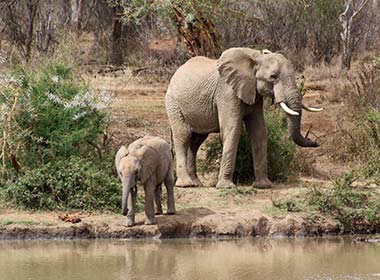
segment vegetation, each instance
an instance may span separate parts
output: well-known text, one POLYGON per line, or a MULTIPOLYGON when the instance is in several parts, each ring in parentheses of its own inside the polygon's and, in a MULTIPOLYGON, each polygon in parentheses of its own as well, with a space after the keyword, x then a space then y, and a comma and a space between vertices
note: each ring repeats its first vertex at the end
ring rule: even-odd
POLYGON ((363 135, 360 135, 361 140, 360 145, 361 145, 360 150, 358 157, 360 157, 362 164, 361 168, 364 178, 370 178, 379 185, 380 181, 380 164, 379 160, 380 156, 380 138, 379 140, 380 132, 380 108, 372 110, 370 110, 367 114, 366 118, 360 122, 363 124, 362 131, 363 135))
MULTIPOLYGON (((196 55, 216 57, 225 49, 234 46, 244 46, 283 52, 294 64, 300 73, 307 67, 318 69, 318 75, 324 75, 323 86, 328 87, 328 83, 343 84, 339 90, 335 87, 328 93, 341 94, 337 99, 349 107, 345 113, 338 116, 338 131, 334 131, 333 141, 319 149, 334 155, 334 159, 357 170, 354 176, 350 173, 334 181, 332 187, 308 186, 306 192, 281 200, 273 199, 274 208, 282 213, 306 211, 324 213, 342 222, 344 232, 380 230, 379 194, 370 187, 371 183, 380 184, 380 58, 371 52, 379 52, 380 28, 378 1, 360 0, 206 0, 131 1, 111 0, 53 0, 24 0, 20 1, 0 1, 0 197, 5 206, 36 210, 95 210, 120 212, 121 189, 112 165, 114 152, 109 133, 111 95, 106 91, 93 91, 82 78, 120 70, 129 72, 144 80, 167 81, 177 67, 190 57, 196 55), (335 64, 340 71, 334 72, 320 70, 335 64), (351 58, 361 62, 351 67, 351 58), (368 187, 358 187, 357 181, 368 187)), ((297 150, 288 137, 285 116, 276 111, 267 113, 269 176, 272 181, 286 181, 294 177, 299 169, 297 150)), ((251 183, 254 178, 251 152, 247 133, 243 131, 237 157, 234 180, 238 184, 251 183)), ((222 147, 219 139, 213 139, 206 146, 206 158, 201 165, 204 172, 218 171, 222 147)), ((254 189, 239 187, 235 189, 219 191, 221 196, 243 197, 256 194, 254 189)), ((303 79, 299 87, 303 94, 310 89, 310 79, 303 79)), ((142 201, 140 196, 138 210, 142 210, 142 201)), ((320 101, 324 102, 326 97, 321 93, 320 101)), ((1 227, 13 221, 0 222, 1 227)))
POLYGON ((0 123, 0 127, 3 132, 0 137, 1 155, 1 191, 3 200, 12 205, 29 209, 61 209, 104 210, 117 211, 121 204, 121 196, 120 187, 113 173, 112 160, 106 146, 106 129, 108 125, 107 108, 109 99, 105 93, 94 93, 82 82, 76 80, 72 69, 64 63, 51 61, 34 71, 19 68, 11 74, 1 76, 2 88, 0 98, 0 105, 2 112, 0 123))
POLYGON ((121 188, 117 179, 113 176, 111 167, 108 160, 107 165, 73 156, 68 158, 60 158, 27 171, 14 182, 9 182, 2 191, 3 199, 12 205, 23 208, 35 210, 73 210, 77 209, 84 210, 107 210, 117 212, 120 210, 121 200, 121 188))
POLYGON ((284 210, 288 212, 294 212, 305 211, 311 213, 316 211, 338 220, 342 226, 342 232, 347 233, 359 232, 366 233, 377 232, 380 228, 380 208, 379 193, 369 188, 354 186, 354 183, 357 179, 353 173, 348 173, 338 178, 333 183, 333 188, 323 188, 320 184, 313 185, 304 193, 278 200, 273 200, 273 205, 280 210, 284 210))
POLYGON ((338 220, 342 223, 344 232, 365 232, 369 231, 374 232, 380 228, 380 202, 377 193, 371 193, 370 189, 368 190, 362 190, 358 187, 354 187, 355 177, 351 172, 335 180, 333 188, 325 191, 322 191, 315 187, 310 190, 308 194, 309 200, 309 204, 314 207, 319 211, 330 215, 338 220))
POLYGON ((331 62, 337 55, 343 54, 342 68, 350 68, 347 63, 356 52, 360 54, 378 41, 378 30, 380 26, 377 17, 380 6, 367 0, 320 0, 286 1, 266 0, 260 1, 244 0, 234 1, 230 0, 214 1, 188 0, 151 1, 135 0, 131 1, 107 0, 84 1, 78 0, 68 1, 64 0, 54 1, 24 0, 26 1, 3 1, 0 5, 0 28, 2 37, 16 47, 6 53, 10 60, 24 60, 31 61, 35 56, 52 54, 59 43, 64 32, 75 32, 77 39, 83 34, 92 34, 95 40, 91 50, 90 59, 103 63, 109 63, 121 65, 132 60, 151 65, 152 61, 158 60, 162 64, 181 63, 189 55, 199 55, 218 56, 222 50, 232 46, 251 46, 267 48, 273 51, 284 51, 288 56, 295 57, 301 68, 303 63, 331 62), (148 49, 151 37, 160 39, 177 37, 184 41, 184 45, 178 44, 173 55, 158 55, 148 49), (178 56, 184 53, 183 46, 189 54, 178 56), (141 59, 135 60, 136 55, 141 59))
MULTIPOLYGON (((266 122, 268 134, 268 155, 269 179, 276 181, 286 181, 294 176, 297 164, 295 160, 295 146, 291 140, 289 140, 288 131, 286 123, 286 116, 277 111, 276 111, 266 115, 266 122)), ((238 150, 235 170, 234 175, 234 181, 239 184, 251 183, 254 179, 251 149, 247 132, 244 130, 241 137, 238 150)), ((222 152, 222 146, 220 138, 214 138, 213 140, 207 143, 205 160, 201 164, 203 172, 207 172, 219 170, 220 159, 222 152)))
POLYGON ((224 188, 220 189, 220 195, 221 197, 230 196, 244 196, 254 194, 256 193, 255 189, 251 188, 239 187, 235 187, 237 188, 224 188))
POLYGON ((379 58, 377 56, 364 60, 361 64, 358 71, 348 78, 351 86, 348 100, 348 104, 350 109, 348 118, 355 124, 355 130, 348 126, 341 126, 339 132, 339 138, 342 139, 341 147, 335 151, 348 156, 348 160, 358 163, 360 171, 361 178, 370 180, 376 183, 380 182, 380 87, 380 78, 379 58))
POLYGON ((11 171, 16 174, 60 158, 85 155, 102 157, 104 149, 107 121, 107 114, 104 110, 108 104, 108 98, 105 93, 93 93, 82 83, 75 80, 73 71, 70 67, 62 63, 53 61, 42 65, 37 71, 30 71, 20 68, 11 74, 1 75, 2 88, 0 99, 0 105, 2 109, 2 116, 0 120, 0 127, 3 132, 0 137, 2 166, 1 171, 5 178, 13 176, 11 171))

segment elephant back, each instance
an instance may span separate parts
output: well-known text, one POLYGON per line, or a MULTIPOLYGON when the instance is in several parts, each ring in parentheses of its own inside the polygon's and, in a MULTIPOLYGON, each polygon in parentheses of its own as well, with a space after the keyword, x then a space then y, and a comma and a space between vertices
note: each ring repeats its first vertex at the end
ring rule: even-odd
POLYGON ((134 154, 141 159, 141 165, 145 173, 150 175, 141 176, 144 177, 148 177, 155 172, 157 177, 156 176, 156 180, 162 182, 164 179, 169 169, 172 164, 172 156, 170 146, 166 141, 159 137, 148 135, 135 141, 129 145, 128 149, 131 154, 134 154))

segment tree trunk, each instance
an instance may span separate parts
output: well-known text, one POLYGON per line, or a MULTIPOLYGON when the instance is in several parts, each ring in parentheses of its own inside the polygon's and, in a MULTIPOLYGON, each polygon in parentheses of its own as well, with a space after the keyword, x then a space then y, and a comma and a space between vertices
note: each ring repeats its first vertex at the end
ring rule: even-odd
POLYGON ((345 10, 339 17, 340 22, 342 26, 343 30, 340 35, 343 42, 342 64, 341 67, 342 70, 346 71, 350 70, 351 64, 352 54, 354 50, 354 46, 353 39, 354 34, 352 34, 355 22, 357 17, 370 0, 362 0, 360 4, 355 6, 353 0, 347 0, 346 3, 345 10))
POLYGON ((122 30, 123 24, 121 20, 120 16, 122 12, 121 8, 118 6, 113 8, 112 32, 111 38, 112 42, 111 41, 112 45, 111 50, 112 50, 111 57, 111 63, 117 65, 121 65, 123 62, 123 57, 124 57, 123 53, 122 42, 121 43, 122 37, 122 30))
POLYGON ((221 54, 222 50, 220 42, 219 35, 214 24, 211 19, 203 16, 201 12, 197 12, 193 19, 187 19, 187 16, 181 11, 179 7, 172 5, 172 19, 177 27, 177 30, 180 36, 183 37, 184 42, 189 52, 193 56, 199 56, 197 55, 212 57, 217 57, 221 54))
POLYGON ((78 37, 81 33, 82 23, 83 5, 83 1, 81 0, 71 0, 71 24, 75 31, 78 37))
POLYGON ((29 0, 26 5, 27 5, 27 13, 28 17, 27 28, 25 44, 25 52, 26 62, 29 62, 31 55, 32 46, 33 40, 34 26, 36 13, 38 8, 39 0, 29 0))
POLYGON ((78 7, 77 16, 77 20, 75 28, 77 36, 79 37, 81 34, 82 30, 82 26, 83 10, 83 2, 82 0, 78 0, 78 7))

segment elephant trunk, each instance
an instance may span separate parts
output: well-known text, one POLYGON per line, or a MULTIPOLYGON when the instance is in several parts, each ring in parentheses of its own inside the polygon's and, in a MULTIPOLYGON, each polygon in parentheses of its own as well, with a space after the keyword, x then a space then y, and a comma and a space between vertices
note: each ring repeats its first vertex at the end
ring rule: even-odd
POLYGON ((318 143, 315 142, 301 135, 301 127, 302 105, 302 95, 297 91, 296 90, 293 94, 287 97, 287 104, 290 108, 292 110, 298 113, 298 115, 295 115, 287 114, 288 118, 288 128, 291 139, 298 145, 302 147, 319 147, 318 143))
MULTIPOLYGON (((123 178, 122 183, 123 188, 122 195, 122 215, 125 216, 127 215, 129 210, 128 207, 128 202, 130 194, 132 189, 135 185, 135 180, 134 176, 130 176, 123 178)), ((132 203, 129 207, 133 207, 132 203)))
POLYGON ((288 127, 290 136, 294 142, 298 145, 302 147, 319 147, 318 143, 315 142, 302 136, 300 131, 301 123, 301 112, 300 115, 296 116, 288 115, 288 127))

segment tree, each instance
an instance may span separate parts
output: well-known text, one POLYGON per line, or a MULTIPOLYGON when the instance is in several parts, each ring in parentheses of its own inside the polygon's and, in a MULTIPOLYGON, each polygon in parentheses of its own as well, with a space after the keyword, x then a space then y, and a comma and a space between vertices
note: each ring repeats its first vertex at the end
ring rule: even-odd
POLYGON ((345 7, 345 11, 341 14, 339 18, 341 25, 343 29, 341 33, 341 37, 343 48, 341 70, 350 70, 351 64, 352 54, 354 50, 355 43, 354 32, 353 32, 355 25, 357 22, 358 15, 360 15, 366 5, 368 4, 369 0, 362 0, 358 3, 354 0, 346 0, 345 7))
POLYGON ((193 56, 199 56, 197 55, 212 57, 218 57, 222 51, 219 34, 213 21, 209 16, 205 15, 199 10, 193 14, 191 13, 186 14, 186 11, 181 10, 181 7, 176 5, 172 5, 171 10, 172 10, 171 17, 177 29, 178 34, 183 37, 184 42, 189 52, 193 56))
POLYGON ((78 36, 81 34, 82 28, 83 7, 83 1, 81 0, 70 0, 71 4, 71 23, 75 30, 78 36))
POLYGON ((27 0, 25 1, 8 1, 0 2, 0 9, 3 15, 0 19, 3 23, 6 28, 6 32, 11 42, 18 46, 20 51, 27 61, 31 58, 32 45, 34 40, 34 36, 35 22, 40 0, 27 0))
POLYGON ((183 38, 185 45, 192 56, 201 55, 215 57, 219 56, 222 50, 220 41, 220 37, 213 19, 212 15, 225 6, 225 1, 211 0, 204 1, 200 0, 182 1, 184 0, 157 1, 133 0, 135 1, 113 0, 108 0, 109 4, 114 7, 120 7, 122 14, 124 24, 134 23, 138 25, 144 20, 148 18, 151 13, 155 13, 170 19, 177 31, 179 36, 183 38))

